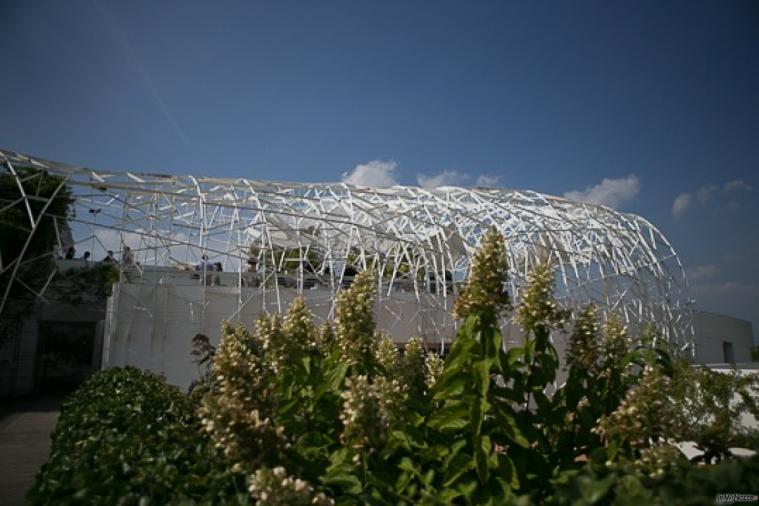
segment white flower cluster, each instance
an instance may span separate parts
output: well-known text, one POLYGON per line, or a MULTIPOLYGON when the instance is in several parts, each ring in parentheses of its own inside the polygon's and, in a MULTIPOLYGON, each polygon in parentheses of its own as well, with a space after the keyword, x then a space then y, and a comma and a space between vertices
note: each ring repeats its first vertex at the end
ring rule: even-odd
MULTIPOLYGON (((256 338, 264 351, 267 366, 276 374, 302 366, 302 357, 311 352, 326 353, 321 344, 325 340, 332 340, 328 335, 324 339, 313 322, 313 315, 306 305, 303 297, 299 296, 295 298, 288 308, 288 312, 283 319, 277 314, 272 315, 262 314, 258 319, 256 326, 256 338)), ((328 327, 324 332, 329 332, 328 327)))
POLYGON ((587 371, 593 371, 597 364, 599 356, 599 347, 598 340, 599 326, 597 314, 597 309, 594 305, 589 305, 580 312, 576 320, 573 333, 571 335, 566 357, 567 365, 571 368, 576 368, 587 371))
POLYGON ((453 312, 454 316, 459 319, 464 319, 471 314, 491 311, 499 313, 510 308, 510 298, 505 289, 505 284, 508 278, 508 265, 505 241, 502 235, 493 226, 482 239, 480 246, 475 253, 471 265, 467 283, 454 303, 453 312))
POLYGON ((637 387, 629 389, 625 397, 615 411, 608 416, 601 417, 596 431, 606 440, 620 440, 628 443, 631 447, 641 449, 653 446, 667 439, 672 433, 672 425, 676 419, 673 403, 669 400, 669 394, 671 387, 670 379, 657 367, 647 366, 644 370, 639 383, 637 387))
POLYGON ((313 321, 313 315, 306 305, 305 300, 302 296, 297 296, 290 305, 284 320, 283 329, 283 334, 287 337, 288 346, 294 349, 289 353, 298 354, 306 350, 313 351, 321 350, 321 336, 313 321))
POLYGON ((213 363, 214 387, 204 398, 199 409, 202 426, 209 434, 217 447, 233 462, 249 468, 262 459, 277 453, 284 447, 285 441, 283 428, 275 426, 270 417, 271 409, 270 402, 273 386, 266 381, 266 369, 257 340, 251 336, 243 326, 233 328, 226 324, 222 330, 222 339, 213 363))
POLYGON ((675 447, 667 444, 663 444, 650 448, 642 449, 639 459, 635 460, 634 464, 637 469, 653 479, 661 479, 669 472, 675 471, 679 464, 683 463, 684 457, 682 453, 675 447))
POLYGON ((390 337, 383 335, 379 337, 375 350, 375 360, 381 371, 382 371, 387 375, 394 375, 399 367, 399 360, 400 356, 397 347, 390 337))
POLYGON ((425 352, 423 342, 420 337, 412 337, 405 345, 403 357, 403 363, 400 376, 403 382, 408 387, 410 395, 419 396, 423 395, 426 389, 425 378, 425 352))
POLYGON ((369 452, 385 443, 389 428, 398 420, 402 413, 405 388, 397 379, 389 379, 383 376, 376 377, 372 383, 367 375, 360 375, 347 379, 346 388, 342 394, 343 403, 340 419, 343 425, 343 429, 340 440, 354 451, 354 460, 359 461, 361 452, 369 452))
POLYGON ((271 315, 264 313, 259 316, 256 323, 255 338, 260 344, 264 354, 266 365, 276 374, 282 371, 285 367, 285 363, 287 355, 288 340, 282 329, 282 318, 277 314, 271 315))
POLYGON ((438 353, 429 352, 425 357, 425 382, 428 389, 432 389, 442 374, 444 367, 444 362, 438 353))
MULTIPOLYGON (((601 349, 602 359, 613 368, 619 363, 628 351, 629 345, 627 333, 627 329, 615 315, 609 315, 608 319, 604 327, 603 337, 601 345, 601 349)), ((609 374, 608 367, 605 372, 609 374)))
POLYGON ((322 492, 316 493, 313 487, 307 482, 301 479, 288 475, 284 467, 279 466, 271 469, 265 467, 258 469, 249 481, 249 493, 257 500, 257 504, 264 506, 297 506, 318 505, 323 506, 334 505, 334 501, 322 492))
POLYGON ((374 350, 377 344, 375 333, 374 313, 375 291, 375 278, 371 271, 366 270, 356 276, 350 289, 342 291, 338 294, 335 305, 335 332, 342 357, 351 365, 363 365, 365 369, 370 369, 374 359, 374 350))
POLYGON ((515 320, 526 329, 534 329, 537 325, 558 326, 563 324, 568 314, 558 307, 553 297, 553 293, 555 282, 555 272, 548 262, 542 262, 528 273, 526 286, 522 294, 521 300, 515 320))

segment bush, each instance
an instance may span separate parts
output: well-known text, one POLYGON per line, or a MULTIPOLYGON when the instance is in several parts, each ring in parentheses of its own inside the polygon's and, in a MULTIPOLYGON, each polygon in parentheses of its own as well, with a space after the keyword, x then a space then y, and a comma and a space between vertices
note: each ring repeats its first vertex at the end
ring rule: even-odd
POLYGON ((244 478, 232 471, 222 458, 214 453, 210 444, 200 433, 194 407, 189 398, 173 386, 167 385, 162 377, 130 367, 109 369, 95 374, 63 403, 60 418, 52 437, 51 456, 39 474, 27 498, 28 504, 138 504, 147 499, 152 505, 176 502, 199 503, 223 502, 245 504, 250 502, 244 484, 244 478))
POLYGON ((67 402, 54 437, 53 454, 29 497, 39 502, 174 502, 183 500, 269 504, 604 504, 661 503, 714 500, 714 494, 755 491, 758 460, 734 461, 728 449, 734 443, 756 441, 756 433, 742 430, 736 422, 745 412, 756 413, 757 378, 719 377, 675 363, 651 328, 636 340, 612 314, 603 323, 593 306, 579 313, 570 336, 566 384, 555 386, 559 358, 550 334, 565 327, 569 315, 553 299, 554 272, 548 263, 539 264, 529 275, 513 320, 523 329, 523 344, 505 350, 498 320, 512 309, 512 301, 504 289, 507 271, 504 238, 491 230, 474 257, 470 277, 454 310, 462 325, 444 362, 413 337, 402 351, 374 329, 375 278, 365 270, 337 297, 334 323, 317 328, 303 298, 296 298, 285 316, 261 315, 254 331, 224 324, 218 349, 211 348, 201 335, 195 340, 198 363, 211 365, 188 397, 158 377, 131 369, 111 370, 95 376, 67 402), (671 444, 691 436, 717 465, 701 468, 685 459, 671 444), (733 392, 739 392, 741 402, 730 404, 733 392))
POLYGON ((695 466, 690 464, 680 455, 667 455, 658 462, 658 469, 650 468, 644 471, 637 467, 616 464, 609 466, 598 463, 590 463, 581 469, 566 472, 553 482, 555 493, 545 502, 558 505, 593 505, 597 504, 666 506, 672 504, 697 505, 714 505, 718 494, 755 494, 759 488, 759 455, 748 459, 727 460, 712 466, 695 466))
MULTIPOLYGON (((684 434, 676 422, 689 420, 696 411, 675 409, 678 391, 672 377, 677 372, 668 350, 656 345, 654 328, 635 340, 613 315, 602 326, 594 307, 586 308, 578 317, 570 340, 567 383, 550 394, 560 362, 550 334, 565 327, 568 315, 553 299, 554 272, 548 263, 539 264, 528 277, 514 320, 523 328, 523 344, 504 351, 498 318, 511 309, 511 300, 504 290, 507 270, 504 239, 492 230, 474 257, 468 283, 453 308, 462 324, 441 371, 435 354, 425 354, 418 340, 410 340, 402 354, 375 332, 373 317, 375 279, 368 271, 356 277, 350 289, 340 293, 336 303, 334 328, 316 329, 302 299, 296 300, 284 318, 263 316, 252 334, 242 327, 225 327, 201 405, 203 426, 225 455, 248 473, 252 492, 274 490, 267 485, 274 469, 289 483, 301 482, 297 502, 322 502, 330 497, 342 504, 448 504, 498 504, 520 502, 570 502, 572 487, 591 497, 614 498, 618 485, 643 491, 663 475, 675 477, 672 487, 704 493, 713 489, 695 483, 699 471, 670 445, 684 434), (584 469, 589 460, 602 470, 584 469)), ((270 493, 255 495, 262 504, 277 504, 270 493)), ((720 424, 722 432, 735 431, 735 426, 720 424)))

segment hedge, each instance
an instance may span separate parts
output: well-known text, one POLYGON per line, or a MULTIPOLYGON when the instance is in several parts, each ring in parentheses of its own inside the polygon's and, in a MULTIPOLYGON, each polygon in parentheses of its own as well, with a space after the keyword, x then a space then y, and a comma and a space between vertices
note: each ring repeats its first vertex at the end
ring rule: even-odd
POLYGON ((163 377, 131 367, 109 369, 96 373, 63 403, 60 418, 53 434, 50 459, 41 470, 27 498, 29 504, 111 504, 224 503, 248 504, 250 500, 244 485, 244 477, 234 473, 199 430, 194 406, 190 399, 177 388, 166 383, 163 377))

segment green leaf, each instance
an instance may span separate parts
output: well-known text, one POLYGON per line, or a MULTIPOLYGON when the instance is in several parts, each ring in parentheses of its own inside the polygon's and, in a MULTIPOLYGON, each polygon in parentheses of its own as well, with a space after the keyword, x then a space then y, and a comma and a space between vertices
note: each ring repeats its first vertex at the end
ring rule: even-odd
POLYGON ((468 503, 471 503, 473 494, 476 492, 479 483, 475 480, 470 481, 459 484, 457 488, 461 493, 466 498, 468 503))
POLYGON ((432 485, 435 475, 435 474, 434 470, 430 469, 421 477, 422 482, 426 487, 430 487, 432 485))
POLYGON ((436 497, 438 504, 453 504, 455 499, 456 499, 462 495, 460 491, 452 488, 445 488, 440 491, 436 497))
POLYGON ((318 398, 320 397, 329 391, 335 391, 339 389, 348 371, 348 362, 339 362, 330 369, 326 375, 325 379, 326 380, 319 384, 314 395, 318 398))
POLYGON ((450 464, 456 457, 461 450, 466 446, 467 442, 465 439, 459 439, 450 446, 450 450, 446 458, 443 463, 445 468, 451 468, 450 464))
POLYGON ((414 478, 414 474, 409 472, 404 472, 399 474, 395 484, 395 491, 400 494, 404 493, 407 486, 414 478))
POLYGON ((441 431, 456 430, 466 427, 469 423, 468 414, 468 407, 460 400, 455 402, 449 402, 440 409, 432 413, 428 420, 428 426, 433 429, 441 431))
POLYGON ((407 451, 411 451, 412 447, 412 443, 407 433, 400 430, 395 430, 390 432, 389 441, 391 445, 395 444, 407 450, 407 451))
POLYGON ((606 495, 611 487, 617 479, 616 474, 611 474, 602 479, 595 479, 585 476, 578 480, 579 488, 584 500, 588 504, 594 504, 605 498, 606 495))
POLYGON ((470 378, 468 374, 464 372, 453 372, 453 374, 449 373, 448 374, 444 373, 435 386, 434 399, 438 400, 458 396, 464 393, 468 384, 470 383, 470 378))
POLYGON ((473 397, 470 401, 469 414, 471 423, 473 428, 473 432, 477 435, 479 435, 481 430, 483 416, 482 415, 481 404, 479 398, 473 397))
POLYGON ((348 448, 342 447, 335 452, 334 451, 330 457, 331 467, 338 466, 347 460, 348 454, 348 448))
POLYGON ((361 493, 363 489, 361 483, 355 475, 343 472, 339 473, 329 474, 321 478, 322 483, 326 485, 341 487, 347 494, 357 495, 361 493))
POLYGON ((616 458, 618 451, 617 441, 613 441, 612 440, 607 448, 607 459, 612 461, 616 458))
POLYGON ((489 478, 489 458, 492 447, 490 439, 488 436, 483 436, 475 435, 474 439, 475 455, 475 462, 477 474, 482 484, 486 483, 489 478))
POLYGON ((444 369, 445 372, 459 370, 467 361, 471 359, 471 350, 475 347, 476 343, 470 334, 466 334, 462 328, 455 340, 451 350, 445 360, 444 369))
POLYGON ((459 452, 454 458, 447 462, 443 486, 446 487, 450 486, 456 482, 460 477, 474 468, 474 462, 472 456, 465 452, 459 452))
POLYGON ((500 331, 496 327, 491 329, 490 336, 490 340, 491 348, 489 356, 493 359, 494 363, 500 369, 502 365, 500 362, 501 360, 501 354, 503 347, 503 337, 500 331))
POLYGON ((506 359, 508 367, 512 367, 518 364, 524 355, 525 352, 523 348, 519 346, 511 348, 506 352, 506 359))
POLYGON ((505 432, 508 438, 518 445, 524 448, 528 448, 530 444, 529 440, 522 429, 516 415, 509 406, 503 403, 497 403, 496 408, 498 413, 497 418, 499 421, 499 428, 505 432))
POLYGON ((491 379, 490 374, 490 369, 493 361, 488 359, 484 359, 474 364, 473 374, 475 380, 475 384, 482 397, 487 395, 491 379))
POLYGON ((401 461, 398 466, 399 469, 409 472, 417 476, 421 476, 421 472, 414 464, 412 460, 408 457, 403 457, 401 461))
POLYGON ((279 415, 284 417, 289 415, 298 408, 301 404, 301 400, 296 397, 289 400, 281 405, 278 410, 279 415))
POLYGON ((470 421, 472 425, 473 431, 476 434, 480 434, 482 425, 485 415, 489 410, 490 404, 483 398, 472 397, 470 401, 469 411, 470 421))
POLYGON ((506 481, 511 489, 519 489, 520 485, 519 477, 515 465, 509 456, 505 452, 497 455, 499 474, 506 479, 506 481))

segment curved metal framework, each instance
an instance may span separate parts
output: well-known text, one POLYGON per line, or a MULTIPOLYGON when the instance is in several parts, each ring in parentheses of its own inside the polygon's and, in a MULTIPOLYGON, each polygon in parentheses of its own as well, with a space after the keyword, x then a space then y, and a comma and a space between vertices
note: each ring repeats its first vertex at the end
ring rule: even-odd
MULTIPOLYGON (((686 277, 678 256, 666 238, 646 219, 607 208, 534 192, 501 189, 442 187, 435 190, 398 186, 387 189, 360 188, 340 183, 308 184, 92 170, 0 150, 0 168, 18 178, 18 168, 36 168, 60 176, 76 197, 76 216, 68 221, 73 238, 59 233, 59 246, 62 251, 69 241, 99 257, 108 249, 120 252, 125 244, 131 246, 135 263, 122 269, 122 281, 147 282, 147 273, 156 266, 172 270, 190 269, 205 255, 222 264, 225 276, 235 276, 240 287, 253 285, 281 310, 280 291, 284 285, 302 292, 316 286, 330 288, 333 297, 355 271, 370 268, 378 270, 381 297, 391 298, 395 292, 411 293, 424 310, 450 308, 482 232, 494 224, 507 238, 511 274, 510 289, 516 300, 527 271, 541 258, 556 262, 558 299, 570 310, 592 301, 604 310, 617 312, 630 326, 652 321, 660 322, 664 337, 684 351, 691 346, 692 332, 686 277)), ((14 271, 31 259, 4 259, 0 272, 14 271)), ((440 338, 450 337, 451 322, 430 321, 440 338)), ((37 197, 25 194, 19 183, 24 202, 37 197)), ((30 231, 37 226, 30 210, 30 231)), ((7 289, 0 304, 0 315, 6 302, 7 289)), ((247 303, 241 296, 236 311, 247 303)))

